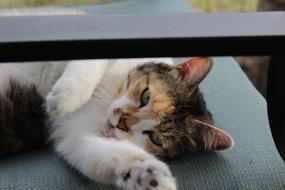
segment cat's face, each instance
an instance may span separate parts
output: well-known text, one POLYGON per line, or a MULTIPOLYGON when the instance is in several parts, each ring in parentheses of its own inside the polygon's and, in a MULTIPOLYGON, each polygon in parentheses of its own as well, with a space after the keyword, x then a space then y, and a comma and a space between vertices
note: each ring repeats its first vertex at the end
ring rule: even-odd
POLYGON ((117 90, 116 98, 110 107, 106 122, 106 130, 109 135, 120 140, 128 140, 134 143, 160 158, 171 159, 185 152, 190 151, 206 150, 210 151, 226 149, 233 145, 233 141, 228 134, 212 126, 213 123, 210 114, 207 110, 201 93, 199 92, 198 85, 211 69, 212 64, 211 60, 204 58, 194 58, 176 66, 172 66, 165 64, 149 64, 141 65, 130 71, 127 78, 117 90))

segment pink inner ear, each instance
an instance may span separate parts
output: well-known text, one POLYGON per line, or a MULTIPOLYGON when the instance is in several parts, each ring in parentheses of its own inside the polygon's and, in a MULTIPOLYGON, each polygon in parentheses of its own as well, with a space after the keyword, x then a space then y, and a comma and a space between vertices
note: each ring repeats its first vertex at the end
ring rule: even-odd
POLYGON ((206 58, 199 57, 195 57, 193 58, 188 60, 184 62, 178 66, 180 73, 180 77, 181 75, 182 79, 190 73, 193 75, 196 75, 197 77, 202 73, 203 73, 205 69, 204 68, 206 63, 207 63, 210 61, 206 58))
POLYGON ((217 151, 226 149, 231 148, 234 144, 234 142, 230 135, 223 131, 217 128, 213 127, 212 128, 212 134, 214 135, 209 135, 208 140, 209 145, 210 145, 209 149, 213 151, 217 151))

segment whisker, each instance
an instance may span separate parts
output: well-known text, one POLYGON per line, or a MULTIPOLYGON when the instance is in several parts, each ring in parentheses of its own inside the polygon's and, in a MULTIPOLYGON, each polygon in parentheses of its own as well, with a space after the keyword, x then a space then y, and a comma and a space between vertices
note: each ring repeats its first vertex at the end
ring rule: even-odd
POLYGON ((113 85, 114 84, 109 81, 105 80, 102 82, 106 84, 104 85, 107 89, 109 91, 109 95, 113 98, 114 98, 114 93, 115 89, 113 85))
POLYGON ((97 101, 101 101, 105 103, 110 105, 111 103, 111 101, 107 99, 103 96, 101 95, 97 95, 96 97, 92 97, 92 99, 97 101))
POLYGON ((194 121, 198 123, 206 125, 206 126, 216 128, 214 126, 208 123, 204 122, 200 120, 194 119, 191 120, 194 121))
POLYGON ((102 98, 99 97, 97 98, 92 99, 102 104, 106 104, 104 105, 109 106, 111 105, 111 102, 110 102, 102 97, 102 98))

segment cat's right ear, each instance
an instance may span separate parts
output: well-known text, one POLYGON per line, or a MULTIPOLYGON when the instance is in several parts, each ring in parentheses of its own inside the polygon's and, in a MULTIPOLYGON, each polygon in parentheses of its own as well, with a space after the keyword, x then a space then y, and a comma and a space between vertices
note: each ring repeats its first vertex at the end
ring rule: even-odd
POLYGON ((178 77, 187 83, 194 86, 199 84, 206 76, 208 74, 212 67, 213 63, 211 59, 207 57, 195 57, 190 59, 189 59, 179 64, 175 67, 176 71, 176 75, 178 75, 178 77))

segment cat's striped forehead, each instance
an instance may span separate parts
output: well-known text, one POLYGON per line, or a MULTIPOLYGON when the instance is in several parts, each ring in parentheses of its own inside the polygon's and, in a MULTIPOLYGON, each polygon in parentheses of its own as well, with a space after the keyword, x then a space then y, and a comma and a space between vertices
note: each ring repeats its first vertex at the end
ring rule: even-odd
POLYGON ((172 98, 170 92, 173 91, 174 84, 170 83, 175 81, 171 74, 171 70, 174 69, 169 65, 161 63, 156 64, 148 63, 138 66, 129 72, 127 79, 125 83, 125 91, 128 91, 129 95, 134 101, 139 102, 143 91, 147 88, 150 90, 150 103, 152 106, 152 113, 159 117, 164 117, 173 113, 175 109, 175 104, 173 96, 172 98))
POLYGON ((152 96, 157 97, 155 103, 172 105, 175 107, 176 111, 181 112, 185 107, 189 107, 193 99, 198 91, 198 84, 194 85, 190 85, 186 82, 182 80, 178 73, 177 68, 170 65, 165 64, 161 63, 155 64, 149 63, 147 64, 141 65, 129 72, 127 86, 134 85, 141 86, 134 92, 130 94, 134 96, 139 96, 141 92, 142 88, 149 87, 153 93, 152 92, 152 96))
POLYGON ((130 71, 128 75, 128 81, 127 83, 128 85, 133 82, 143 77, 147 78, 146 79, 147 84, 154 81, 150 81, 150 75, 156 76, 157 79, 161 78, 163 76, 170 76, 169 73, 173 68, 170 65, 162 63, 154 63, 148 62, 150 63, 143 64, 138 66, 131 70, 130 71))

